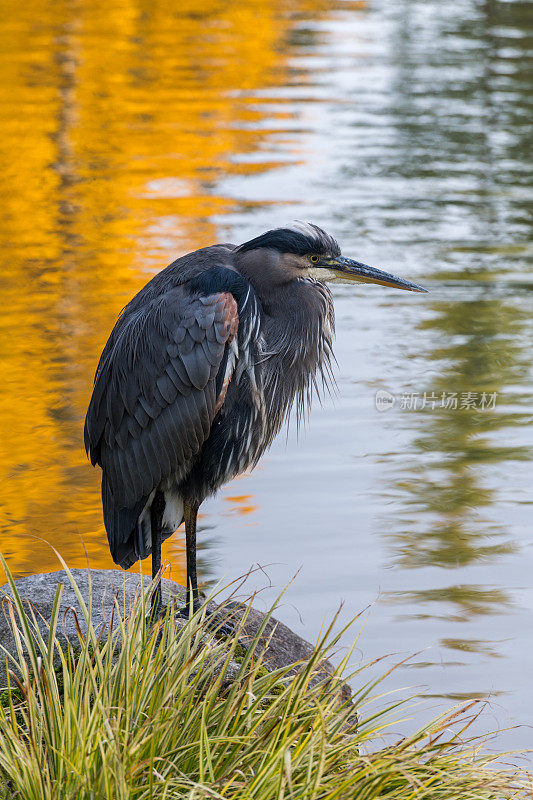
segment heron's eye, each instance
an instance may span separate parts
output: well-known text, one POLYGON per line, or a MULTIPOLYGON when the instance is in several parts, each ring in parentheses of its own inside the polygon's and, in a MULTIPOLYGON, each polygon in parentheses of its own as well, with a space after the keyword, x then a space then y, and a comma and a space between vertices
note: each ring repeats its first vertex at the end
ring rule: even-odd
POLYGON ((318 263, 319 261, 319 256, 317 255, 313 255, 310 257, 310 261, 313 263, 318 263))

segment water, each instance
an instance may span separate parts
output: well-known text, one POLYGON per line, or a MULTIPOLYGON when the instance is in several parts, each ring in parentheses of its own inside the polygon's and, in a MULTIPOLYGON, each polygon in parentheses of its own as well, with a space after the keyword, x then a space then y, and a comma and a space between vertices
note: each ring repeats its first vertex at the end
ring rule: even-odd
MULTIPOLYGON (((345 254, 425 284, 431 295, 413 295, 370 286, 334 286, 337 320, 338 394, 314 407, 305 431, 283 433, 255 471, 235 481, 202 507, 200 567, 204 581, 229 580, 258 563, 265 568, 250 577, 249 588, 267 587, 257 602, 265 605, 299 572, 285 593, 278 615, 310 640, 344 599, 343 620, 371 604, 358 651, 366 660, 392 652, 391 662, 414 656, 390 676, 386 687, 415 686, 433 712, 463 697, 489 697, 491 704, 478 728, 520 725, 497 738, 494 748, 532 746, 532 636, 532 320, 530 126, 532 95, 528 74, 533 36, 533 11, 529 3, 463 0, 453 5, 413 0, 323 3, 318 0, 287 3, 184 4, 178 9, 134 2, 47 4, 34 0, 23 7, 4 1, 0 130, 2 291, 1 404, 1 547, 16 575, 58 568, 53 546, 74 566, 91 565, 111 567, 101 520, 98 473, 86 461, 80 434, 97 358, 119 310, 152 274, 182 253, 217 240, 241 241, 291 218, 314 220, 339 237, 345 254), (380 389, 395 395, 394 407, 377 411, 375 397, 380 389)), ((184 578, 183 537, 179 532, 163 550, 176 580, 184 578)), ((418 722, 430 712, 415 710, 418 722)))

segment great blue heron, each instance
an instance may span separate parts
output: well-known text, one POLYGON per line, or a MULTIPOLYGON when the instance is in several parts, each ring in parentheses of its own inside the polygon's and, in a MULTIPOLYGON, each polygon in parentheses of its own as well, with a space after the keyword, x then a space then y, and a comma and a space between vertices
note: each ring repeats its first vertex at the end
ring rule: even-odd
MULTIPOLYGON (((185 520, 187 579, 193 610, 198 607, 196 560, 196 521, 199 504, 227 481, 253 466, 272 441, 295 402, 300 413, 309 402, 317 378, 329 380, 334 324, 332 296, 324 281, 340 279, 379 284, 417 292, 426 291, 416 284, 342 256, 337 241, 314 224, 296 223, 267 232, 241 245, 219 244, 182 256, 150 280, 123 310, 101 355, 85 423, 85 445, 93 464, 101 465, 103 514, 113 561, 125 569, 152 553, 152 577, 160 576, 161 544, 185 520)), ((153 607, 161 607, 160 582, 153 596, 153 607)))

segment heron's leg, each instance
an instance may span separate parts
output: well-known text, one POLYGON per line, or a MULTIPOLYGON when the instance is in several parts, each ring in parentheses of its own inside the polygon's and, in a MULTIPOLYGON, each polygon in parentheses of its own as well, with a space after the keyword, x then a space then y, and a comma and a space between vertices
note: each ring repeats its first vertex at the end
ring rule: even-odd
POLYGON ((158 489, 153 499, 150 510, 151 531, 152 539, 152 581, 158 576, 158 582, 152 597, 151 608, 151 616, 155 617, 160 613, 162 606, 161 575, 160 576, 161 564, 161 553, 162 535, 163 515, 165 507, 165 503, 164 494, 158 489))
MULTIPOLYGON (((198 507, 184 503, 184 515, 186 535, 187 584, 187 604, 180 611, 181 616, 190 618, 200 607, 200 602, 197 584, 196 551, 196 531, 198 507), (191 605, 191 594, 192 596, 192 608, 191 605)), ((215 630, 217 636, 231 636, 234 632, 234 625, 226 620, 217 618, 216 612, 206 612, 208 626, 215 630)))
POLYGON ((197 583, 196 552, 196 530, 198 507, 184 502, 184 514, 186 537, 186 555, 187 577, 187 601, 189 605, 189 616, 191 616, 198 607, 199 603, 197 583), (192 594, 192 608, 191 605, 191 592, 192 594))

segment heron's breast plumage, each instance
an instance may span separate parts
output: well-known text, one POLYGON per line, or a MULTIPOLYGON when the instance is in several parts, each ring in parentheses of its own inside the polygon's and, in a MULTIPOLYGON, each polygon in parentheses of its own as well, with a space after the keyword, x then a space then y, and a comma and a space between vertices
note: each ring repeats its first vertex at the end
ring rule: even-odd
POLYGON ((248 310, 246 303, 239 310, 239 331, 235 364, 224 402, 213 424, 210 437, 206 441, 196 473, 205 493, 211 493, 228 480, 254 466, 272 442, 294 405, 299 419, 309 406, 314 390, 318 391, 331 380, 332 341, 334 333, 334 319, 332 299, 327 286, 312 279, 298 281, 296 296, 289 304, 280 303, 269 312, 255 299, 248 310))
POLYGON ((255 464, 264 448, 266 411, 263 381, 263 360, 265 345, 263 333, 263 314, 260 303, 252 287, 249 283, 238 299, 238 325, 235 336, 228 341, 226 360, 220 380, 221 389, 218 396, 216 411, 209 434, 198 456, 187 475, 177 483, 177 491, 190 502, 198 503, 214 492, 225 482, 255 464))
POLYGON ((330 291, 324 283, 308 278, 298 280, 298 292, 296 298, 289 303, 283 318, 283 325, 271 324, 267 327, 267 349, 264 374, 265 399, 271 440, 276 434, 294 405, 298 421, 302 419, 311 404, 313 392, 320 394, 321 389, 333 381, 331 366, 334 329, 334 310, 330 291))

